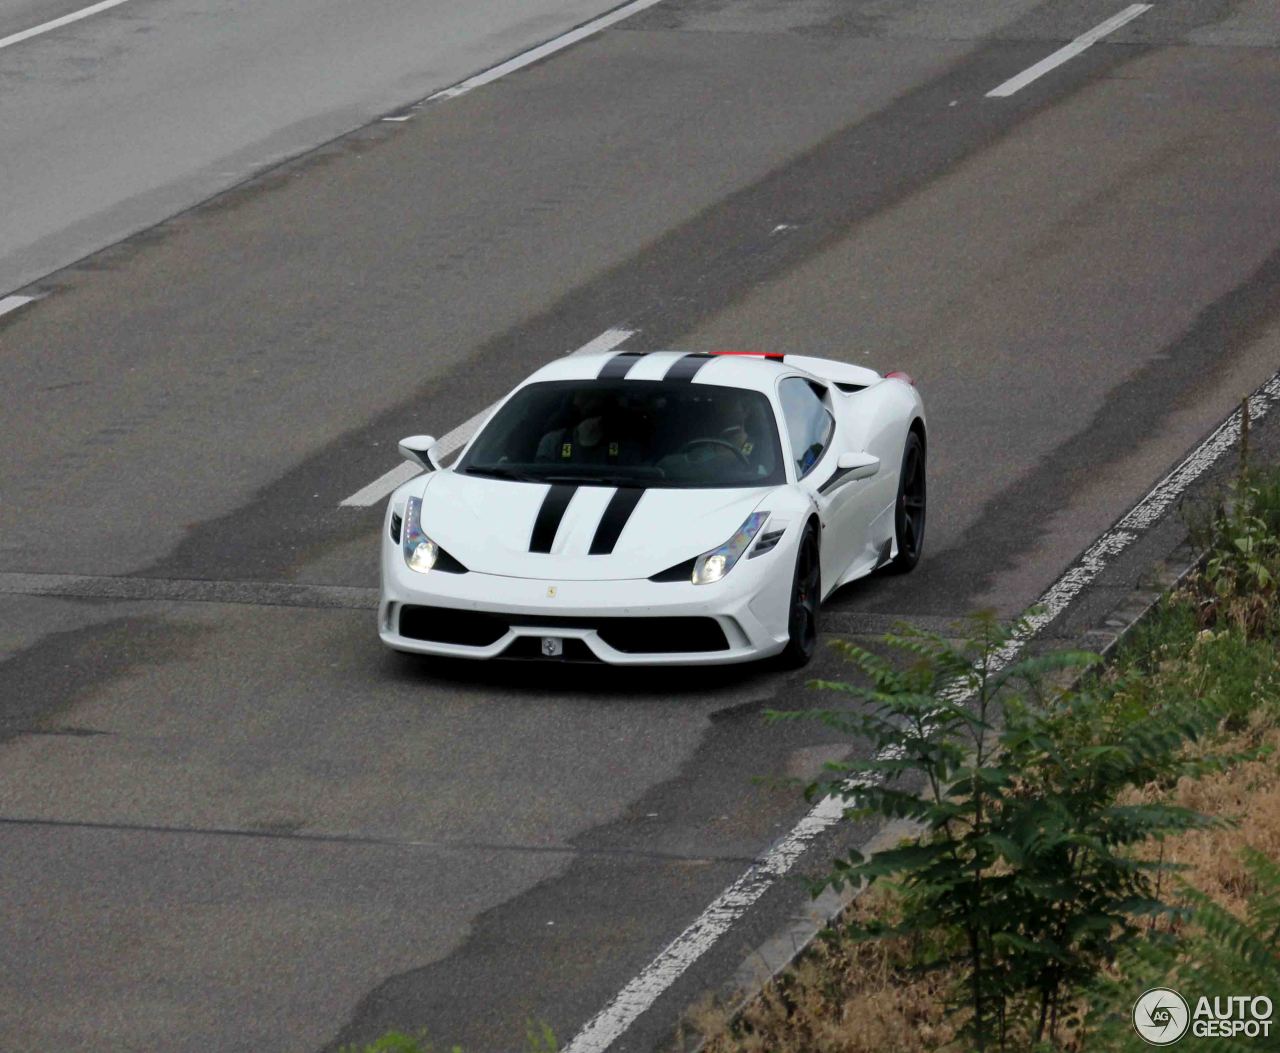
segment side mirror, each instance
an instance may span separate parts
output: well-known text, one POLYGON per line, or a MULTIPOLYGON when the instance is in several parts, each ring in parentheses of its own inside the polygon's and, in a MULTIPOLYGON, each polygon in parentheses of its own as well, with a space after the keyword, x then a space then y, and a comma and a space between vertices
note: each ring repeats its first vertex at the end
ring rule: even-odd
POLYGON ((837 469, 845 473, 845 479, 854 480, 867 478, 878 473, 880 466, 880 459, 866 452, 848 452, 840 455, 837 462, 837 469))
POLYGON ((398 451, 403 458, 419 465, 428 471, 433 471, 441 468, 439 446, 438 441, 431 435, 415 435, 402 439, 398 444, 398 451))

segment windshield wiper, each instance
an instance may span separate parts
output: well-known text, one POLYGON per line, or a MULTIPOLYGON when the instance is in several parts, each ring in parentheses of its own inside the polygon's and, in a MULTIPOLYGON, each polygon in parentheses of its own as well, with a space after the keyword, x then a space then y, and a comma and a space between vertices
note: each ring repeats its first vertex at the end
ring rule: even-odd
POLYGON ((517 469, 503 465, 488 465, 486 466, 470 466, 463 470, 466 474, 470 474, 532 483, 543 482, 544 478, 530 475, 517 469))
POLYGON ((567 474, 539 476, 539 481, 551 483, 559 483, 593 485, 616 485, 608 481, 603 477, 587 475, 567 474))

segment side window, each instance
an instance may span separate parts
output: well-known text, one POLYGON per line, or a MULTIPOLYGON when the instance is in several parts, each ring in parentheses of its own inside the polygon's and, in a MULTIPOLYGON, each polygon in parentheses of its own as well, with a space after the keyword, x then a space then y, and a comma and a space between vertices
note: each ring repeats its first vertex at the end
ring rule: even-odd
POLYGON ((819 394, 809 382, 794 377, 783 380, 779 390, 780 400, 787 428, 791 455, 796 467, 797 477, 804 477, 816 464, 830 443, 834 423, 819 394))

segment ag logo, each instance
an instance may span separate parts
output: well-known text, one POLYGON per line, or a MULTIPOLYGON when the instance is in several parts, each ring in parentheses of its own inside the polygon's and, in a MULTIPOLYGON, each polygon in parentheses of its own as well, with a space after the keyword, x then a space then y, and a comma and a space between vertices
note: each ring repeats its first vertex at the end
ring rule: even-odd
POLYGON ((1162 988, 1154 988, 1143 993, 1134 1004, 1132 1015, 1133 1024, 1139 1036, 1149 1044, 1160 1046, 1169 1045, 1178 1041, 1187 1032, 1190 1021, 1190 1013, 1186 1001, 1174 990, 1162 988))

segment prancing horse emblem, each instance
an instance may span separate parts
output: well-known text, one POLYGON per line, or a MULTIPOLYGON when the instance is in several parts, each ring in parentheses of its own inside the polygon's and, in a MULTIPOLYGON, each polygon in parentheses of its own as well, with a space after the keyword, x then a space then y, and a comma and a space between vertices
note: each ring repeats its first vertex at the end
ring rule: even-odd
POLYGON ((547 587, 547 592, 546 594, 548 598, 556 598, 558 590, 556 586, 552 585, 547 587))

